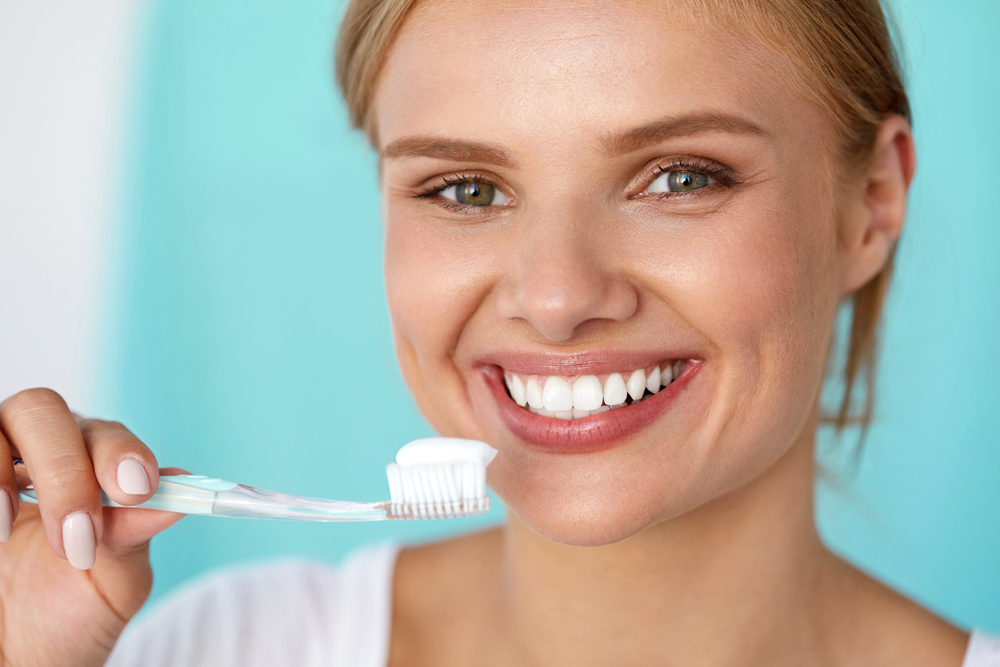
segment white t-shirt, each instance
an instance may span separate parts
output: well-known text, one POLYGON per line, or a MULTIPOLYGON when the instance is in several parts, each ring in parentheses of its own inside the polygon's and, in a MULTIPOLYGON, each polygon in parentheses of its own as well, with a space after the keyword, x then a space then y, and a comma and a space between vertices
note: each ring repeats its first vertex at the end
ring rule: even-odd
MULTIPOLYGON (((293 562, 231 570, 191 584, 128 628, 114 649, 105 667, 386 667, 390 637, 392 583, 398 546, 388 546, 361 551, 339 568, 309 562, 293 562)), ((962 667, 1000 667, 1000 640, 974 631, 962 667)))

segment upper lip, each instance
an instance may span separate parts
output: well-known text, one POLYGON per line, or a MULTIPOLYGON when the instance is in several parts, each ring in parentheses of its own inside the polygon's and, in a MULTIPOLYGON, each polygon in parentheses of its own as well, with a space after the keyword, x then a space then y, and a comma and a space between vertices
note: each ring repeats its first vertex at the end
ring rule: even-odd
POLYGON ((666 360, 695 360, 703 357, 693 350, 676 348, 671 350, 634 351, 599 349, 582 352, 563 353, 557 352, 501 351, 481 356, 474 361, 474 367, 500 366, 504 371, 524 374, 569 376, 605 374, 650 367, 666 360))

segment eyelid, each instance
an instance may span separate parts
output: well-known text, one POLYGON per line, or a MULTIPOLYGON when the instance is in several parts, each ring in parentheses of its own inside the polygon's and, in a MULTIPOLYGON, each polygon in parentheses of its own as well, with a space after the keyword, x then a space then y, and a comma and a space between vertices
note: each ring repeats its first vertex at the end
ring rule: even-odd
POLYGON ((441 206, 448 209, 469 213, 482 214, 496 209, 513 207, 516 198, 511 193, 511 189, 503 180, 484 172, 472 171, 470 172, 457 172, 442 176, 435 177, 429 181, 430 184, 422 186, 414 197, 432 200, 436 198, 445 200, 447 204, 436 202, 441 206), (484 206, 467 206, 440 196, 440 193, 449 188, 466 182, 481 182, 489 184, 504 194, 509 200, 507 204, 484 206))
POLYGON ((635 180, 629 190, 635 193, 628 197, 633 199, 654 194, 660 197, 664 195, 687 195, 696 194, 708 189, 713 185, 722 185, 727 186, 738 185, 740 181, 733 170, 718 162, 705 158, 689 156, 672 156, 664 158, 659 158, 646 165, 640 177, 635 180), (667 172, 688 170, 704 174, 716 181, 705 187, 681 193, 651 193, 645 192, 655 180, 667 172))
POLYGON ((509 187, 503 181, 485 173, 475 172, 456 172, 456 173, 435 177, 429 184, 421 186, 416 196, 430 196, 443 191, 450 187, 464 183, 473 182, 481 182, 486 183, 501 191, 513 200, 509 187))

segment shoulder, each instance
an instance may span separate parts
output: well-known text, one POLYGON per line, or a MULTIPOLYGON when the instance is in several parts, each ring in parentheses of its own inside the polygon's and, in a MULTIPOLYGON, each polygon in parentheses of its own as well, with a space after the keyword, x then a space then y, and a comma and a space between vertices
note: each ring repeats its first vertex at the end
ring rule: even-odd
POLYGON ((108 667, 143 664, 152 667, 211 667, 292 664, 304 666, 350 664, 342 661, 353 654, 378 652, 380 642, 384 653, 387 638, 392 572, 396 550, 390 546, 360 552, 338 567, 301 560, 225 570, 192 582, 129 625, 109 658, 108 667))
POLYGON ((392 653, 388 664, 476 664, 482 645, 482 634, 497 627, 497 620, 492 614, 503 603, 494 597, 499 594, 500 564, 502 541, 500 530, 495 528, 405 549, 400 554, 395 576, 391 636, 392 653))
POLYGON ((826 626, 834 629, 835 644, 840 651, 838 664, 857 664, 857 656, 864 656, 862 663, 878 667, 903 664, 913 667, 961 666, 969 645, 968 634, 904 595, 841 560, 840 577, 830 581, 838 587, 836 601, 825 611, 830 612, 824 619, 826 626))
POLYGON ((983 633, 973 631, 963 667, 1000 667, 1000 636, 990 636, 983 633))

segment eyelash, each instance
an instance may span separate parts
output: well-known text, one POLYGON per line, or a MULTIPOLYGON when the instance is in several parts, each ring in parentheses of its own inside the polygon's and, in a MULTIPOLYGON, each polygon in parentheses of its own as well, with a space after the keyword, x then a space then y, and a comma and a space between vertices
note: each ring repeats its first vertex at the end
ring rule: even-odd
POLYGON ((439 183, 426 188, 413 196, 419 199, 423 198, 433 200, 438 205, 448 210, 468 214, 479 214, 487 212, 481 210, 495 207, 486 207, 468 206, 438 196, 442 192, 453 186, 471 182, 480 182, 490 185, 498 190, 502 189, 501 185, 485 174, 476 172, 468 172, 442 177, 439 183), (472 209, 480 209, 475 211, 472 209))
MULTIPOLYGON (((681 196, 685 197, 701 195, 705 190, 716 189, 712 186, 732 187, 741 183, 732 170, 718 163, 703 158, 677 157, 658 165, 653 169, 652 176, 644 187, 642 193, 661 175, 674 171, 692 171, 704 174, 714 179, 715 183, 699 189, 683 192, 671 192, 655 193, 658 199, 666 199, 681 196)), ((633 199, 643 194, 640 193, 632 197, 633 199)))
MULTIPOLYGON (((677 157, 658 165, 653 169, 642 192, 661 175, 674 171, 690 170, 712 177, 716 182, 705 187, 686 192, 671 192, 655 193, 658 199, 665 199, 680 196, 687 197, 700 195, 702 190, 708 190, 713 186, 732 187, 740 183, 735 174, 728 168, 718 163, 701 158, 677 157)), ((442 177, 439 182, 414 195, 417 199, 429 199, 442 208, 463 214, 481 214, 491 207, 466 206, 439 196, 441 192, 453 186, 471 182, 480 182, 488 184, 499 190, 502 186, 486 174, 477 172, 467 172, 442 177)), ((631 200, 640 197, 642 193, 631 196, 631 200)))

